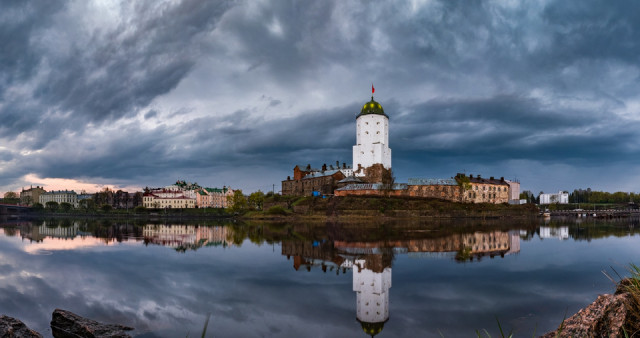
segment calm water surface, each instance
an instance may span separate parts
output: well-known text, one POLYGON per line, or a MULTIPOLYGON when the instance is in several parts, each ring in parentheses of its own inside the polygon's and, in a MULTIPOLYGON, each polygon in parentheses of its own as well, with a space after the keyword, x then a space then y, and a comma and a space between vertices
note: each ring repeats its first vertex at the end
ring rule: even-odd
POLYGON ((207 337, 365 337, 373 333, 380 337, 474 337, 476 329, 485 329, 497 336, 496 316, 506 330, 513 329, 517 337, 554 330, 564 317, 591 303, 600 293, 612 293, 614 286, 601 271, 624 273, 629 263, 640 263, 639 220, 598 221, 590 220, 514 221, 474 221, 354 225, 320 224, 155 223, 77 219, 73 220, 4 221, 0 229, 0 313, 15 317, 46 336, 52 336, 48 325, 54 308, 62 308, 99 321, 125 324, 136 328, 133 334, 140 337, 199 337, 209 314, 207 337))

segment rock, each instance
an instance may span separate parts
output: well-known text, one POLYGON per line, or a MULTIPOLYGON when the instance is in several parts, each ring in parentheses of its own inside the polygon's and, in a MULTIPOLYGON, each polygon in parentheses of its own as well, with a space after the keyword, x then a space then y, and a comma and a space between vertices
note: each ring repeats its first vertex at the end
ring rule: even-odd
POLYGON ((5 338, 21 337, 32 338, 42 338, 42 335, 37 332, 30 329, 21 321, 17 319, 3 315, 0 318, 0 337, 5 338))
POLYGON ((630 324, 635 325, 636 319, 632 309, 636 308, 631 294, 627 292, 626 285, 629 285, 628 281, 622 281, 619 285, 614 295, 605 294, 598 297, 594 302, 571 317, 565 320, 556 331, 549 332, 542 336, 542 338, 587 337, 625 337, 623 326, 628 329, 630 324))
POLYGON ((84 337, 89 338, 112 337, 122 338, 131 336, 123 332, 133 330, 133 328, 121 325, 113 324, 105 324, 79 316, 71 312, 59 309, 53 311, 51 325, 52 333, 55 338, 73 338, 84 337))

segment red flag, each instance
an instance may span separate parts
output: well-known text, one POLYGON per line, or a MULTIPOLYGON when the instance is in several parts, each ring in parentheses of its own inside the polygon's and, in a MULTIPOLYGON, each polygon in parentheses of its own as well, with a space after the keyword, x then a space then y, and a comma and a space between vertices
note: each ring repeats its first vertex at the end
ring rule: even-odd
POLYGON ((372 95, 375 91, 375 89, 372 83, 372 95))

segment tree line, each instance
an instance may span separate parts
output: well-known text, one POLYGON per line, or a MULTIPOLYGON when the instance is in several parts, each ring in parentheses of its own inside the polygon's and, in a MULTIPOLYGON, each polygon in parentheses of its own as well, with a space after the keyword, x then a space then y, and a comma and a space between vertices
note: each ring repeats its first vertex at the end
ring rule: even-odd
MULTIPOLYGON (((613 192, 595 191, 590 188, 585 189, 576 189, 572 192, 569 193, 569 203, 577 204, 582 203, 607 204, 607 203, 616 204, 620 204, 632 202, 635 203, 640 203, 640 194, 631 192, 613 192)), ((525 199, 529 203, 540 203, 540 194, 544 193, 542 190, 537 197, 530 191, 526 190, 520 194, 520 199, 525 199)))

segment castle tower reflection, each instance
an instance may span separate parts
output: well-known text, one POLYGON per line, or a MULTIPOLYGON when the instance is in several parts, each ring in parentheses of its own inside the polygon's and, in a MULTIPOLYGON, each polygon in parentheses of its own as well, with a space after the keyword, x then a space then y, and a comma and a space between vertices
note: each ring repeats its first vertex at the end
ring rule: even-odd
POLYGON ((310 271, 314 268, 321 268, 323 272, 334 271, 339 274, 351 269, 353 278, 353 290, 356 294, 356 318, 365 333, 371 337, 380 333, 389 319, 390 306, 389 291, 392 285, 392 262, 396 254, 423 255, 444 254, 459 262, 467 262, 480 261, 484 256, 495 257, 518 253, 520 249, 520 237, 518 231, 488 231, 451 235, 434 238, 414 238, 409 234, 392 240, 376 241, 360 241, 352 239, 347 241, 336 240, 294 241, 282 240, 282 254, 293 260, 293 268, 298 271, 310 271))
POLYGON ((374 255, 366 255, 364 258, 356 259, 353 268, 353 289, 356 293, 356 305, 357 303, 356 318, 360 323, 364 332, 369 335, 374 336, 383 330, 384 324, 389 320, 389 290, 391 287, 391 260, 385 261, 383 255, 378 254, 374 255))

